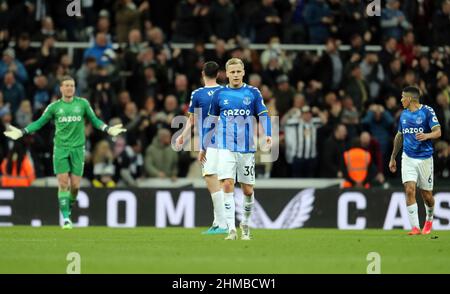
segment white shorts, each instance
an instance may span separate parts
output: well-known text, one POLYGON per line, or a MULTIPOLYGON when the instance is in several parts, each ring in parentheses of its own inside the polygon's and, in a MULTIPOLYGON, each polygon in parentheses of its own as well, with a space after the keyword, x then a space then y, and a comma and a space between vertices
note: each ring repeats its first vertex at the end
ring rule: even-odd
POLYGON ((254 185, 255 183, 255 158, 254 153, 245 153, 233 152, 229 150, 223 149, 219 149, 218 155, 220 159, 218 166, 218 180, 231 179, 235 180, 237 174, 237 182, 245 184, 254 185))
POLYGON ((203 176, 212 175, 216 175, 218 172, 218 149, 214 148, 210 148, 208 147, 206 151, 206 161, 202 168, 202 174, 203 176))
POLYGON ((432 191, 433 189, 433 157, 425 159, 417 159, 409 157, 404 153, 402 155, 402 182, 405 183, 409 181, 416 182, 418 187, 423 190, 432 191))

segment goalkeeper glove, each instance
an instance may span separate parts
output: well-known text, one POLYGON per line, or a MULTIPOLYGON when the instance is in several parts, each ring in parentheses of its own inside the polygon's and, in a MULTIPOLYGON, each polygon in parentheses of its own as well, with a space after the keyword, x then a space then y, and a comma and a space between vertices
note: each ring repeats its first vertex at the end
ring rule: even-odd
POLYGON ((107 126, 105 130, 108 134, 114 137, 124 132, 126 132, 126 129, 122 127, 124 126, 121 124, 117 124, 119 125, 111 126, 107 126))
POLYGON ((8 130, 4 132, 4 134, 5 136, 10 138, 14 140, 16 140, 22 137, 25 133, 25 131, 17 128, 11 125, 8 128, 8 130))

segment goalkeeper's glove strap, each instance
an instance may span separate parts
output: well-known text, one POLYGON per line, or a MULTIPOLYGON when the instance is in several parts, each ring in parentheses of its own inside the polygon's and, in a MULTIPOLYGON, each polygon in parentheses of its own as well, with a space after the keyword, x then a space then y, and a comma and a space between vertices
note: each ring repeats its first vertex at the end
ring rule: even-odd
POLYGON ((28 133, 29 132, 25 129, 27 128, 22 128, 21 131, 23 135, 27 135, 28 133))
POLYGON ((103 130, 104 132, 108 132, 108 131, 110 128, 110 126, 106 125, 105 126, 103 130))

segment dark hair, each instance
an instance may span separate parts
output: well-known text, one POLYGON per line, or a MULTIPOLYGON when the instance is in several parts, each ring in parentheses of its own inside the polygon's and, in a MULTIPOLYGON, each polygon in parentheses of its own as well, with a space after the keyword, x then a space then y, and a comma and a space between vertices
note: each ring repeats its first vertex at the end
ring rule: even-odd
POLYGON ((212 61, 209 61, 205 63, 203 67, 203 71, 206 77, 211 78, 216 78, 219 70, 219 66, 216 62, 212 61))
POLYGON ((21 170, 22 164, 23 161, 26 153, 26 148, 25 148, 23 143, 19 143, 15 142, 13 147, 8 154, 7 157, 6 171, 8 175, 12 175, 13 171, 13 162, 12 158, 14 154, 17 154, 17 164, 16 171, 17 175, 19 175, 21 170))
POLYGON ((75 79, 70 76, 66 75, 64 76, 60 79, 60 86, 62 86, 65 81, 74 81, 75 83, 75 79))
POLYGON ((420 96, 420 91, 417 87, 413 86, 407 86, 409 87, 405 87, 402 92, 405 93, 407 93, 411 95, 413 99, 419 100, 420 96))

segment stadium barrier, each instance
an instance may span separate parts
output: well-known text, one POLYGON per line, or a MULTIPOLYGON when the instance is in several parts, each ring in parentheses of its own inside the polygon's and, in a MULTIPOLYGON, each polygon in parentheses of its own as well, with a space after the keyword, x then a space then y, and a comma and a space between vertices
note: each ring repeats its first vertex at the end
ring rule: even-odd
MULTIPOLYGON (((258 187, 251 225, 256 228, 285 229, 312 228, 331 228, 360 230, 368 228, 391 230, 396 228, 409 229, 409 225, 404 193, 398 189, 344 190, 333 188, 278 189, 258 187)), ((120 227, 153 226, 160 228, 175 226, 190 228, 210 225, 212 220, 212 205, 207 189, 191 188, 173 188, 101 189, 87 188, 79 192, 78 207, 74 210, 72 218, 76 227, 97 226, 120 227)), ((27 225, 36 226, 61 224, 62 220, 58 210, 57 188, 32 188, 0 189, 0 226, 27 225)), ((435 211, 434 230, 450 230, 450 192, 438 189, 435 193, 435 211)), ((235 193, 237 218, 238 224, 242 216, 243 193, 238 188, 235 193)), ((423 223, 424 213, 422 201, 419 199, 419 215, 423 223)))

